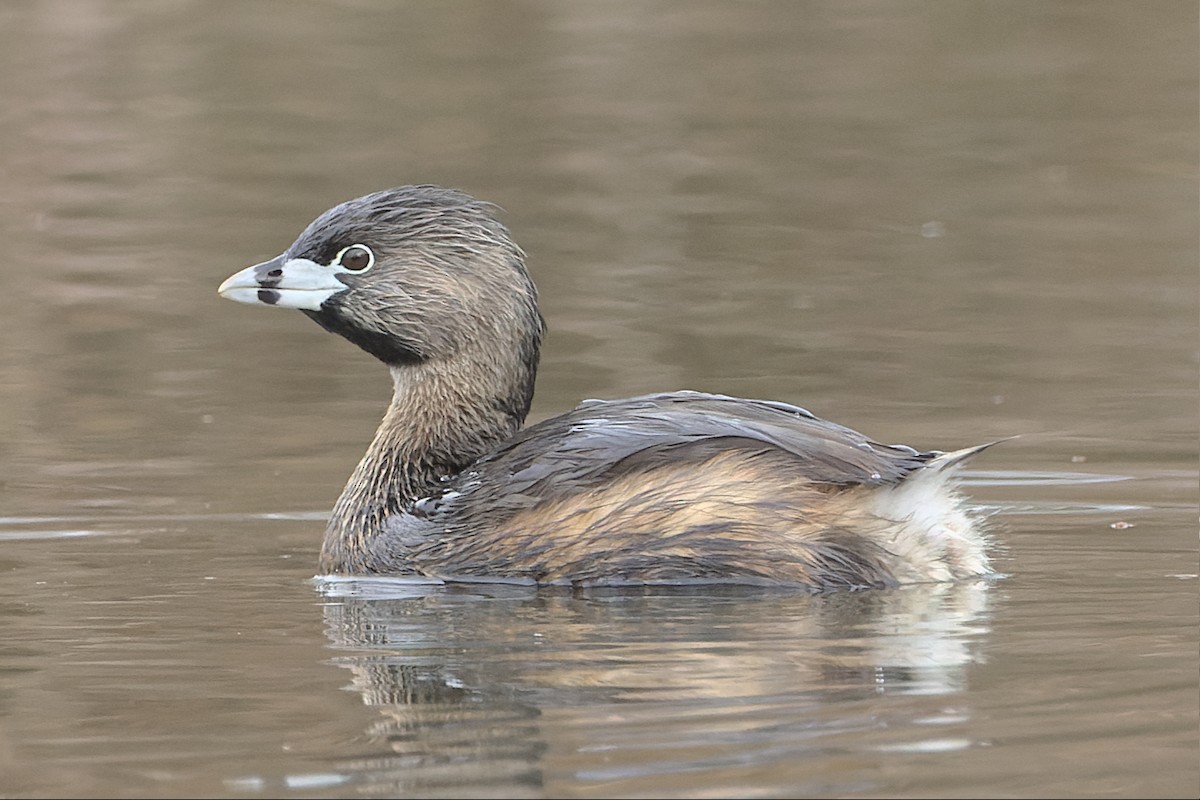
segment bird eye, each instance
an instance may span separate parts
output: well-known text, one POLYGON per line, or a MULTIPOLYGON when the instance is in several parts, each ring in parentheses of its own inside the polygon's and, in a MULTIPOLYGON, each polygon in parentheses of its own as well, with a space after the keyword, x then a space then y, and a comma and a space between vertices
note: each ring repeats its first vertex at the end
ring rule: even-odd
POLYGON ((333 262, 349 271, 358 273, 366 271, 374 264, 375 258, 373 253, 366 245, 355 244, 341 250, 333 262))

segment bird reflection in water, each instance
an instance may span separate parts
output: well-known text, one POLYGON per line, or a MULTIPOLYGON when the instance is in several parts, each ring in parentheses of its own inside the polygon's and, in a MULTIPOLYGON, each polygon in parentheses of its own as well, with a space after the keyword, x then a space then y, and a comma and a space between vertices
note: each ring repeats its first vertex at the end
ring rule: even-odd
MULTIPOLYGON (((584 791, 639 793, 730 785, 731 791, 750 792, 738 776, 748 763, 772 769, 775 783, 793 769, 797 788, 808 779, 797 764, 845 743, 844 733, 865 744, 885 729, 890 739, 879 745, 922 746, 903 738, 927 736, 930 722, 953 724, 971 716, 952 699, 965 689, 983 637, 989 632, 988 580, 906 587, 897 590, 816 595, 766 591, 743 587, 624 589, 547 592, 508 586, 413 586, 376 581, 325 582, 327 633, 363 702, 381 713, 366 733, 382 749, 339 764, 353 781, 379 793, 534 796, 584 791)), ((812 789, 837 791, 827 781, 812 789)))

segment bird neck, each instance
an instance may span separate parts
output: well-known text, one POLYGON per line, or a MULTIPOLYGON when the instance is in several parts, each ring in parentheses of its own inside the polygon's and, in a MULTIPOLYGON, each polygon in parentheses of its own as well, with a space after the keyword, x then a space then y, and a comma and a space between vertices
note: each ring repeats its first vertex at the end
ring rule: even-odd
POLYGON ((536 349, 531 363, 501 370, 491 357, 472 358, 470 353, 451 360, 390 367, 395 387, 392 400, 370 446, 350 478, 331 515, 321 556, 322 573, 371 573, 373 539, 383 533, 387 517, 410 512, 415 501, 438 494, 448 480, 513 436, 522 424, 529 407, 536 368, 536 349))

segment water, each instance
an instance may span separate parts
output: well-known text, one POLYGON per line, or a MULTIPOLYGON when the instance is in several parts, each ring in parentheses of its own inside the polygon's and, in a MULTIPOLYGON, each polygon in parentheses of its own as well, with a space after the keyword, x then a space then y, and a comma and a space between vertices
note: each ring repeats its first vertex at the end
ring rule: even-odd
POLYGON ((0 275, 0 796, 1061 796, 1194 796, 1200 792, 1197 625, 1197 21, 1193 4, 647 3, 29 3, 0 6, 0 224, 7 254, 0 275), (277 254, 313 215, 350 196, 405 182, 444 182, 498 203, 529 257, 550 329, 532 418, 544 418, 581 400, 685 387, 794 402, 884 440, 945 449, 1017 434, 972 465, 967 491, 993 515, 999 581, 829 596, 713 588, 589 593, 311 581, 325 515, 373 431, 391 386, 383 369, 298 315, 221 302, 214 287, 233 270, 277 254))

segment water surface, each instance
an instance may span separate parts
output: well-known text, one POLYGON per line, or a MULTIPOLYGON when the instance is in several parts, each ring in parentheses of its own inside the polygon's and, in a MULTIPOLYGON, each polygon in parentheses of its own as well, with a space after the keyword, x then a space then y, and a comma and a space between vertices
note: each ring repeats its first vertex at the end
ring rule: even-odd
POLYGON ((1198 772, 1197 420, 1197 20, 1193 3, 228 3, 45 3, 0 5, 0 223, 7 258, 0 272, 0 631, 0 797, 681 796, 1197 796, 1198 772), (232 271, 279 253, 315 214, 348 197, 410 181, 449 184, 498 203, 529 258, 550 326, 532 418, 541 419, 588 398, 687 388, 791 401, 883 440, 944 449, 1017 435, 973 464, 966 488, 994 522, 998 581, 826 596, 725 588, 590 592, 311 581, 324 518, 382 414, 391 382, 379 365, 297 314, 253 309, 217 299, 214 287, 232 271))

